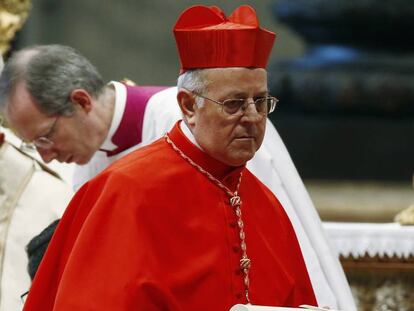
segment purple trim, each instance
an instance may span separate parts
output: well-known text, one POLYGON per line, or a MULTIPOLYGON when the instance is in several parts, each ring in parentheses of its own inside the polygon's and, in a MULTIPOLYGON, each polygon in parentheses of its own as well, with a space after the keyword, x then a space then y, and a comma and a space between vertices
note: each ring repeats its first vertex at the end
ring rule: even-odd
POLYGON ((126 86, 127 95, 125 109, 119 126, 112 138, 113 143, 118 146, 114 151, 107 151, 107 156, 112 156, 140 143, 142 140, 142 132, 145 109, 150 98, 155 94, 167 88, 163 86, 126 86))

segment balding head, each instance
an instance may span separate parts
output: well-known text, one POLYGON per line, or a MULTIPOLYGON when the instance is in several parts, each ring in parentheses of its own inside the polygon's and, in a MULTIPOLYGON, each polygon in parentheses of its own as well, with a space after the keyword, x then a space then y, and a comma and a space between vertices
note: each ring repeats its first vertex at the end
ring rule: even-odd
POLYGON ((97 70, 86 58, 73 48, 61 45, 39 45, 41 46, 28 47, 13 54, 6 64, 0 78, 0 106, 3 111, 6 105, 9 105, 8 99, 11 95, 18 84, 24 82, 27 90, 37 104, 40 111, 47 115, 70 115, 73 111, 73 106, 68 100, 71 93, 74 89, 83 89, 96 98, 102 92, 104 85, 103 81, 97 70))
POLYGON ((0 104, 9 125, 21 139, 34 144, 45 162, 55 159, 62 162, 75 162, 79 164, 85 164, 90 159, 102 143, 108 130, 112 114, 111 104, 113 100, 103 81, 96 69, 86 58, 74 49, 66 46, 58 45, 44 45, 27 48, 13 54, 6 64, 0 78, 0 104))
POLYGON ((38 52, 36 48, 32 48, 28 49, 25 49, 15 53, 9 60, 6 65, 2 68, 0 80, 0 108, 3 114, 5 113, 5 109, 9 95, 13 92, 15 87, 18 82, 23 81, 26 73, 27 65, 33 56, 37 54, 38 52))

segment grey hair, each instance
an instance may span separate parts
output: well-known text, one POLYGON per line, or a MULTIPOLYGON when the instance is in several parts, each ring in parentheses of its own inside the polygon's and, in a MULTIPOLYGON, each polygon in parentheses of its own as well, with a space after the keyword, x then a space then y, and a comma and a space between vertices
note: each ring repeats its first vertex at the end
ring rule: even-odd
POLYGON ((71 115, 74 111, 74 107, 70 100, 70 95, 73 90, 79 88, 86 90, 91 96, 97 98, 103 90, 104 84, 102 77, 94 66, 82 55, 76 50, 70 47, 61 45, 40 45, 23 49, 13 54, 4 67, 0 77, 0 108, 4 110, 8 98, 18 83, 22 81, 26 82, 26 87, 31 96, 33 97, 41 112, 47 115, 71 115))
MULTIPOLYGON (((197 69, 191 70, 185 72, 178 77, 177 84, 178 89, 182 88, 187 90, 201 94, 205 93, 207 90, 209 85, 209 81, 205 78, 207 72, 215 69, 197 69)), ((201 106, 203 102, 203 99, 199 97, 196 97, 196 102, 198 106, 201 106)))
POLYGON ((177 86, 179 89, 182 88, 192 91, 200 93, 204 92, 207 87, 208 81, 204 80, 205 72, 210 69, 198 69, 194 70, 191 70, 187 71, 179 76, 177 82, 177 86))

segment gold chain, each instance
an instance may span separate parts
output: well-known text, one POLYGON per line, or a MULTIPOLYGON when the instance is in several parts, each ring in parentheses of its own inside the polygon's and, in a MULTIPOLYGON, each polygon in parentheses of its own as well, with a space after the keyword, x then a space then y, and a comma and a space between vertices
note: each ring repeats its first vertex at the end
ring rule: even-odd
POLYGON ((247 248, 245 240, 244 224, 242 219, 242 215, 241 208, 242 202, 240 197, 238 193, 241 182, 242 176, 242 171, 240 174, 236 188, 236 192, 233 192, 226 186, 196 163, 182 151, 177 147, 166 133, 165 138, 167 143, 171 145, 174 150, 184 159, 190 164, 203 174, 211 181, 224 191, 229 197, 229 201, 230 205, 234 208, 235 213, 237 217, 237 224, 239 228, 239 234, 241 251, 240 268, 244 275, 243 280, 245 288, 245 296, 248 303, 250 303, 249 292, 250 279, 249 278, 249 272, 251 265, 251 261, 247 255, 247 248))

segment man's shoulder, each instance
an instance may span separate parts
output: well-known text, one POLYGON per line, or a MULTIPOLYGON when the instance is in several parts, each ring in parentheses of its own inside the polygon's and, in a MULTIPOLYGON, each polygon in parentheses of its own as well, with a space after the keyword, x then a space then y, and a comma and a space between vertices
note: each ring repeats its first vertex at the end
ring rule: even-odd
POLYGON ((151 161, 161 150, 165 148, 164 143, 164 138, 161 137, 152 143, 148 145, 140 147, 135 150, 130 152, 124 156, 113 162, 109 168, 112 170, 124 170, 126 166, 133 165, 141 165, 141 163, 147 162, 151 161), (150 156, 152 159, 149 159, 150 156))
POLYGON ((142 180, 144 175, 148 178, 152 178, 156 176, 156 173, 162 171, 163 167, 174 164, 172 162, 176 161, 175 153, 168 145, 163 137, 162 137, 150 144, 142 147, 128 154, 112 163, 103 173, 112 176, 116 175, 123 178, 138 180, 142 180))
POLYGON ((272 191, 254 174, 248 169, 246 168, 244 172, 244 175, 243 180, 248 184, 248 188, 251 189, 256 189, 253 191, 260 191, 269 199, 273 201, 273 200, 277 200, 277 199, 272 191))
POLYGON ((167 86, 162 86, 140 85, 133 85, 135 86, 126 85, 126 89, 128 96, 134 96, 137 98, 145 98, 147 101, 155 97, 171 96, 170 95, 170 93, 176 93, 176 89, 175 87, 167 86))

